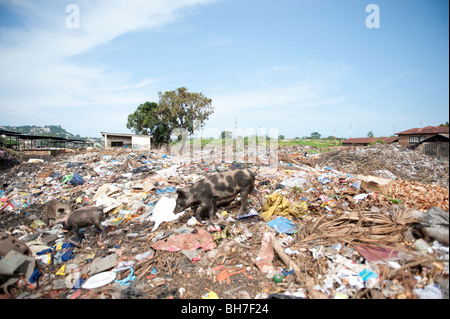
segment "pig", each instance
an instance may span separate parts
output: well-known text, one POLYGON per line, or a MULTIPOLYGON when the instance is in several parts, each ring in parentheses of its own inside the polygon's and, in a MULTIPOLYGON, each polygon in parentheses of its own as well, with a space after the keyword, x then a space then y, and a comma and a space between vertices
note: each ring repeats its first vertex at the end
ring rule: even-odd
POLYGON ((100 222, 104 219, 104 212, 99 208, 95 206, 88 206, 76 210, 70 214, 63 228, 64 231, 71 232, 75 234, 75 235, 79 235, 79 228, 81 228, 93 225, 102 232, 102 237, 106 237, 106 233, 100 222))
POLYGON ((53 223, 54 223, 59 219, 65 215, 69 214, 72 210, 72 208, 58 200, 50 200, 44 204, 44 215, 42 219, 45 224, 49 225, 53 223))
POLYGON ((236 168, 207 177, 197 182, 191 188, 177 189, 177 199, 174 213, 179 213, 190 207, 194 208, 195 212, 194 216, 199 220, 205 215, 207 215, 211 223, 218 207, 229 205, 236 197, 239 193, 241 197, 241 205, 239 214, 244 215, 248 202, 248 195, 252 194, 256 196, 263 207, 262 197, 254 188, 255 176, 250 170, 236 168))

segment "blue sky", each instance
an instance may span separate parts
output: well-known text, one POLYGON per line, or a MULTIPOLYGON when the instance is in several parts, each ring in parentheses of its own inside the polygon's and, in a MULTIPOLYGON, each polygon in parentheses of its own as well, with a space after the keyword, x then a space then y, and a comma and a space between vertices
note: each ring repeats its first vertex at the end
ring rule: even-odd
POLYGON ((349 137, 351 124, 353 137, 365 137, 370 130, 377 136, 387 136, 406 129, 443 123, 449 120, 449 2, 441 0, 211 0, 132 1, 66 0, 0 0, 0 125, 61 125, 71 133, 100 138, 100 132, 130 132, 126 127, 127 116, 145 101, 158 101, 158 93, 184 86, 192 92, 200 92, 212 99, 215 110, 203 129, 204 136, 209 136, 234 127, 236 118, 238 127, 244 130, 275 128, 286 137, 307 136, 316 131, 325 136, 349 137), (379 28, 367 28, 365 19, 373 13, 365 11, 370 3, 379 7, 379 28), (66 22, 73 12, 65 8, 74 3, 79 9, 79 28, 69 28, 66 22))

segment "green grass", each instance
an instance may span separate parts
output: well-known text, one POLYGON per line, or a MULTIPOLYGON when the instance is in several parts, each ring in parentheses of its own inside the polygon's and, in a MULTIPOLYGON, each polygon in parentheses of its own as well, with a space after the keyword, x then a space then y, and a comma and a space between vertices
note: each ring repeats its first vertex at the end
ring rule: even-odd
MULTIPOLYGON (((278 146, 283 146, 302 145, 315 147, 321 149, 328 148, 336 146, 340 146, 342 145, 341 141, 323 140, 318 140, 300 139, 302 140, 297 140, 286 142, 278 141, 278 146)), ((220 139, 201 139, 201 146, 203 147, 209 144, 211 146, 221 146, 223 141, 220 139)), ((248 145, 248 140, 247 137, 244 141, 244 145, 248 145)), ((178 142, 171 142, 172 146, 178 142)), ((189 141, 192 145, 193 140, 189 141)), ((270 141, 265 141, 268 143, 270 141)), ((198 140, 195 141, 198 143, 198 140)))
POLYGON ((302 139, 300 140, 296 140, 288 142, 283 142, 279 141, 279 145, 281 146, 285 146, 300 145, 316 147, 320 149, 323 148, 327 148, 336 146, 340 146, 343 144, 339 141, 323 140, 308 140, 302 139))

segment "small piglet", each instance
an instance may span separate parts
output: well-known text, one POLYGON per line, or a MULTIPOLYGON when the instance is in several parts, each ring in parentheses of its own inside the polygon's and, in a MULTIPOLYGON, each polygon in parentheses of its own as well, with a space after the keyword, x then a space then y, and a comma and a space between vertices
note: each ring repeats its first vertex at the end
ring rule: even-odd
POLYGON ((190 207, 195 208, 195 216, 199 221, 204 214, 208 214, 210 222, 213 220, 217 207, 229 205, 236 197, 240 193, 241 199, 240 215, 244 215, 248 202, 248 195, 251 193, 257 197, 262 207, 263 205, 260 194, 254 189, 255 175, 247 169, 230 169, 230 170, 207 177, 197 182, 192 187, 177 190, 178 197, 174 213, 178 213, 190 207))
POLYGON ((93 225, 99 230, 101 230, 103 239, 107 235, 101 224, 102 219, 103 221, 104 215, 103 211, 99 208, 95 206, 88 206, 78 209, 71 213, 64 225, 63 230, 74 233, 74 234, 79 235, 79 228, 87 227, 93 225))

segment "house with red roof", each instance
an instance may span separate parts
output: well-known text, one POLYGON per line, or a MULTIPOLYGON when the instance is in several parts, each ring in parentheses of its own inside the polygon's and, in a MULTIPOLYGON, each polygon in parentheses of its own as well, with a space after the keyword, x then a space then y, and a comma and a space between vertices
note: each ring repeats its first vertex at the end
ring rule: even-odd
POLYGON ((449 127, 437 126, 427 126, 422 128, 415 128, 400 132, 396 133, 398 136, 398 141, 400 145, 407 146, 422 142, 438 134, 449 134, 449 127))
POLYGON ((390 144, 398 141, 398 137, 367 137, 365 138, 350 138, 343 141, 342 140, 342 145, 345 146, 366 146, 372 143, 376 143, 380 140, 387 144, 390 144))

